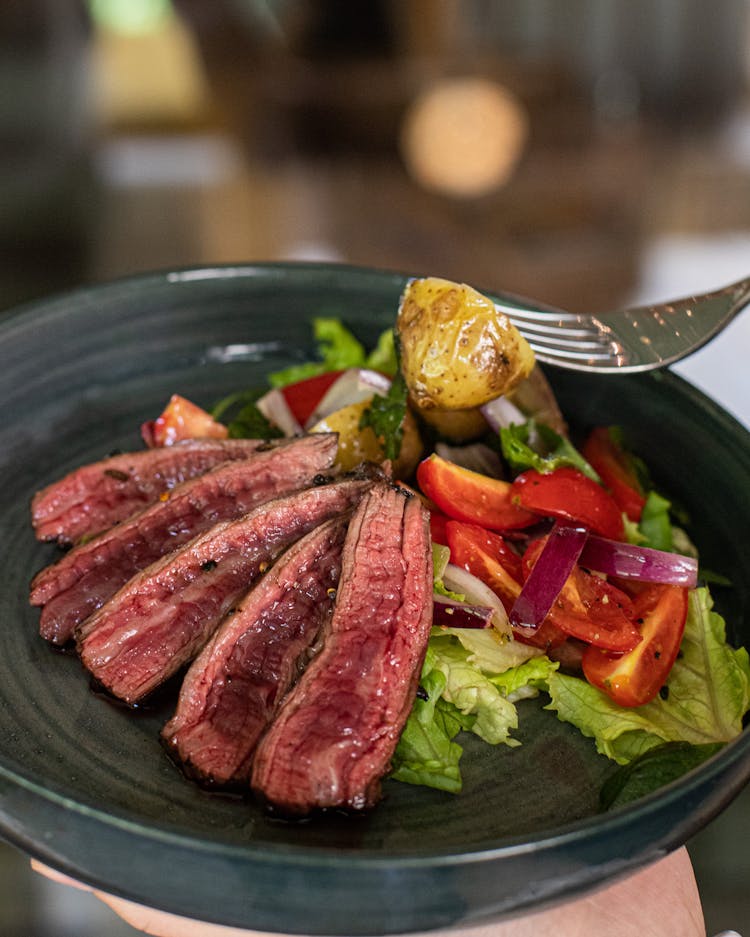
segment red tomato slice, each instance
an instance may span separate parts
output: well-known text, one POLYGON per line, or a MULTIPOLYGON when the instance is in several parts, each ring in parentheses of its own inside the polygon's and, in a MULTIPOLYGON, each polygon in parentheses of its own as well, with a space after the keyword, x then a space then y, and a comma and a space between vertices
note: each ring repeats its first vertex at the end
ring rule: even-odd
MULTIPOLYGON (((446 525, 446 529, 452 562, 470 572, 492 589, 509 612, 521 590, 520 559, 498 534, 483 529, 475 525, 449 521, 446 525)), ((545 650, 560 646, 568 636, 560 631, 548 619, 528 637, 520 633, 515 634, 519 641, 545 650)))
POLYGON ((582 660, 583 671, 589 682, 603 690, 614 702, 625 707, 636 707, 649 702, 657 696, 664 685, 676 659, 684 631, 688 610, 688 589, 673 585, 651 584, 638 593, 634 601, 634 612, 641 625, 642 642, 629 652, 621 655, 607 654, 594 647, 586 648, 582 660))
POLYGON ((431 539, 433 543, 439 544, 444 546, 448 546, 448 538, 446 529, 449 518, 440 512, 432 510, 430 512, 430 523, 431 539))
POLYGON ((517 585, 521 583, 523 574, 521 556, 498 534, 487 530, 478 525, 470 524, 447 519, 445 528, 448 545, 451 549, 451 561, 459 565, 464 565, 455 559, 455 556, 466 556, 478 550, 485 553, 501 565, 503 569, 514 581, 513 587, 508 591, 515 593, 517 585))
POLYGON ((209 413, 187 399, 178 395, 173 395, 161 415, 155 420, 144 423, 141 428, 141 435, 147 445, 151 448, 167 446, 183 440, 197 438, 227 438, 228 430, 226 426, 214 420, 209 413))
POLYGON ((535 515, 517 506, 511 499, 511 483, 496 479, 471 471, 432 454, 418 465, 416 476, 421 490, 443 513, 456 520, 477 524, 492 530, 508 530, 526 527, 538 520, 535 515))
POLYGON ((328 390, 344 372, 339 370, 323 373, 283 387, 281 391, 292 414, 300 425, 304 426, 328 390))
POLYGON ((620 509, 610 494, 600 485, 575 468, 563 466, 548 473, 541 473, 533 469, 520 473, 511 484, 512 499, 519 507, 540 515, 581 524, 596 533, 614 540, 622 540, 624 533, 624 525, 620 509))
MULTIPOLYGON (((561 632, 599 648, 621 652, 631 650, 641 641, 641 635, 633 619, 635 614, 632 601, 626 594, 604 579, 576 566, 570 574, 546 618, 561 632)), ((528 576, 543 548, 546 538, 540 538, 528 547, 523 558, 524 580, 528 576)))
POLYGON ((645 500, 639 481, 628 460, 627 455, 616 442, 607 427, 597 427, 589 435, 582 450, 584 456, 597 473, 619 507, 635 523, 640 520, 645 500))

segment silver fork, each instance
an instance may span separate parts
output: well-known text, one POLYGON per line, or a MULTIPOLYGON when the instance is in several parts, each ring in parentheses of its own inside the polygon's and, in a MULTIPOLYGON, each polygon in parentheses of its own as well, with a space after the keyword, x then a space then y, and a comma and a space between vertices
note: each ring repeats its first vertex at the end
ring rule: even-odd
POLYGON ((571 370, 620 374, 651 370, 666 366, 691 354, 717 335, 735 316, 750 304, 750 278, 714 291, 658 304, 596 314, 575 314, 514 297, 496 303, 497 308, 506 314, 529 342, 539 361, 571 370))

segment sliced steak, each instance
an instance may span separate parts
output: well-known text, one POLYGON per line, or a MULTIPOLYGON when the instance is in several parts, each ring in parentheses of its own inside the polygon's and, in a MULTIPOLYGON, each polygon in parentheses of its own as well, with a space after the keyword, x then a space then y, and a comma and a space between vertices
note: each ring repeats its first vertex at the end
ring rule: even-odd
POLYGON ((30 604, 44 606, 40 618, 40 633, 47 641, 63 645, 71 638, 74 628, 96 610, 136 573, 220 521, 238 518, 263 502, 308 486, 333 464, 338 441, 335 434, 314 434, 263 447, 245 459, 224 464, 173 489, 167 500, 158 502, 86 543, 74 548, 55 564, 41 571, 32 582, 30 604))
POLYGON ((201 475, 223 462, 247 458, 264 442, 260 440, 238 440, 196 439, 165 447, 120 454, 79 468, 38 492, 31 502, 32 522, 37 539, 68 544, 105 530, 155 501, 166 492, 183 482, 201 475))
POLYGON ((366 480, 350 479, 304 490, 266 504, 234 522, 223 522, 138 574, 108 602, 77 629, 77 644, 83 663, 102 687, 129 704, 136 704, 197 654, 222 620, 281 552, 314 528, 333 517, 351 510, 372 483, 366 480))
POLYGON ((224 785, 248 782, 252 757, 259 738, 269 725, 283 697, 298 675, 300 665, 324 624, 330 619, 341 568, 341 554, 348 518, 340 517, 321 525, 288 549, 227 618, 191 665, 183 681, 176 712, 161 734, 173 757, 181 762, 188 774, 210 784, 224 785))
POLYGON ((321 808, 361 809, 374 805, 380 796, 380 778, 388 771, 391 758, 414 700, 431 627, 433 578, 428 516, 418 499, 390 486, 378 485, 363 500, 349 526, 342 559, 342 572, 333 617, 321 649, 284 701, 274 722, 256 749, 251 784, 257 794, 284 814, 299 815, 321 808))

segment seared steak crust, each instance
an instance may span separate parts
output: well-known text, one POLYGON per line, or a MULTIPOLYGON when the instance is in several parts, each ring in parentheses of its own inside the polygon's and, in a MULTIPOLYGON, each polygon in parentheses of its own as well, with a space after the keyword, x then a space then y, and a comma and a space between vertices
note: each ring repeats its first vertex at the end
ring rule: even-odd
POLYGON ((336 453, 337 439, 335 434, 316 434, 260 448, 243 460, 224 463, 199 477, 183 483, 171 491, 167 500, 157 502, 90 541, 72 549, 55 564, 42 570, 32 581, 30 604, 44 606, 40 619, 40 633, 47 641, 63 645, 71 638, 74 628, 94 612, 134 575, 164 555, 180 547, 218 522, 239 517, 268 500, 312 484, 316 477, 332 465, 336 453))
POLYGON ((223 462, 247 458, 264 442, 260 440, 234 440, 196 439, 181 442, 171 446, 120 454, 81 467, 36 493, 32 500, 32 522, 37 539, 69 544, 104 530, 157 500, 162 495, 184 481, 201 475, 223 462))
POLYGON ((319 808, 362 809, 373 805, 380 796, 380 779, 385 773, 414 700, 431 627, 433 574, 427 513, 417 498, 381 483, 365 497, 350 524, 343 552, 341 578, 333 617, 322 648, 283 703, 274 722, 258 746, 253 764, 252 786, 256 793, 283 813, 297 816, 319 808))
POLYGON ((197 654, 222 620, 270 564, 288 546, 325 521, 350 510, 370 486, 369 481, 347 480, 304 490, 265 504, 236 521, 220 523, 181 549, 168 555, 133 577, 117 594, 77 629, 76 638, 82 662, 101 686, 128 704, 136 704, 197 654))
POLYGON ((221 785, 247 783, 255 747, 297 675, 300 661, 331 614, 340 572, 341 552, 348 518, 339 517, 317 528, 288 549, 226 619, 191 665, 183 681, 175 714, 161 734, 171 754, 182 763, 187 773, 207 783, 221 785))

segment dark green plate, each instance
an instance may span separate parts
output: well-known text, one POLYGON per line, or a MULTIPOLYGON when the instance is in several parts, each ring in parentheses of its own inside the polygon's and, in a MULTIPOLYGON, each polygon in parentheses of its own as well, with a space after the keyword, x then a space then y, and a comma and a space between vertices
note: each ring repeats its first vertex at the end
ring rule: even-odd
MULTIPOLYGON (((367 342, 393 320, 404 276, 333 266, 273 265, 180 271, 141 277, 83 290, 18 310, 0 323, 0 396, 2 400, 0 520, 0 830, 8 840, 57 869, 110 892, 187 916, 259 930, 315 934, 383 934, 480 921, 569 897, 642 865, 684 842, 733 798, 750 777, 750 733, 746 733, 698 770, 630 807, 603 816, 597 813, 598 789, 612 768, 581 735, 530 700, 521 705, 521 749, 466 744, 464 793, 457 797, 387 781, 382 805, 365 818, 330 817, 299 824, 276 822, 251 802, 209 794, 185 780, 159 747, 158 731, 170 712, 170 699, 134 715, 93 694, 75 657, 52 650, 37 635, 37 612, 27 606, 27 582, 56 552, 33 541, 27 502, 35 490, 75 467, 112 451, 139 447, 138 424, 157 413, 175 391, 206 405, 235 389, 259 384, 267 371, 305 357, 310 348, 310 316, 339 315, 367 342)), ((735 587, 715 594, 735 642, 750 644, 750 591, 745 542, 750 525, 750 437, 738 424, 694 389, 668 372, 633 378, 551 375, 567 415, 580 424, 622 422, 664 486, 688 508, 705 563, 731 577, 735 587)))

